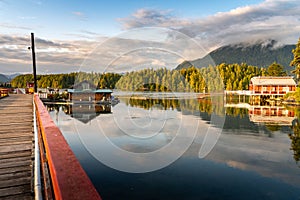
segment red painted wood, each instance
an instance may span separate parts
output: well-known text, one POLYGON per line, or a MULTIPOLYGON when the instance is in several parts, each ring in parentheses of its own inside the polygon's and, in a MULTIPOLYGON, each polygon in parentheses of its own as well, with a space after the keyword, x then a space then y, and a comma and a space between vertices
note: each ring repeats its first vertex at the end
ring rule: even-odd
POLYGON ((54 194, 56 199, 71 200, 76 200, 74 199, 83 200, 101 200, 101 198, 77 159, 67 143, 61 132, 55 124, 48 113, 42 102, 36 94, 34 98, 37 109, 38 122, 40 125, 43 139, 46 151, 46 156, 48 161, 50 172, 51 177, 54 190, 54 194))

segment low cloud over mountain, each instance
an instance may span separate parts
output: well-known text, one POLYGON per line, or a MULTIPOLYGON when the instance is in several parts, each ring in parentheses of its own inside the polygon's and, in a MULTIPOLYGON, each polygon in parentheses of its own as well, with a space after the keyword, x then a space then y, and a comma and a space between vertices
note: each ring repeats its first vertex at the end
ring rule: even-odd
POLYGON ((293 58, 292 49, 294 49, 296 45, 284 45, 279 43, 274 40, 267 40, 265 41, 261 40, 253 43, 241 43, 223 46, 211 52, 205 56, 201 58, 190 61, 186 61, 177 66, 177 69, 186 68, 192 65, 199 67, 206 67, 210 65, 217 65, 223 63, 231 64, 236 63, 246 63, 250 65, 261 67, 267 67, 274 62, 276 62, 284 66, 285 70, 289 73, 293 68, 289 66, 290 62, 293 58))

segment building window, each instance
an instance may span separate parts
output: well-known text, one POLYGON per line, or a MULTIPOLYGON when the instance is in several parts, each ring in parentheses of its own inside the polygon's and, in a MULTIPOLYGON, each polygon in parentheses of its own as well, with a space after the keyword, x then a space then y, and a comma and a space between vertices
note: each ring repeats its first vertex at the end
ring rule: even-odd
POLYGON ((289 87, 283 87, 282 91, 283 90, 285 92, 289 92, 289 87))
POLYGON ((262 91, 267 91, 267 87, 263 86, 262 89, 262 91))

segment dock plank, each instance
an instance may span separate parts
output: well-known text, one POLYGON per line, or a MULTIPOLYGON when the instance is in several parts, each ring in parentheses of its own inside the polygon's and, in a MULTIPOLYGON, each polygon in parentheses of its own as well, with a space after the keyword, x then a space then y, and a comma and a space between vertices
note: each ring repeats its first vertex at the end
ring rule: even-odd
POLYGON ((16 167, 10 168, 6 168, 0 169, 0 175, 3 175, 11 173, 13 174, 14 173, 27 171, 31 171, 31 167, 29 166, 18 166, 16 167))
MULTIPOLYGON (((7 196, 18 195, 22 194, 27 191, 30 190, 30 186, 28 185, 24 185, 26 186, 21 186, 11 187, 0 189, 0 196, 4 197, 7 196)), ((18 196, 14 196, 14 197, 16 200, 18 196)))
POLYGON ((0 153, 13 152, 19 151, 28 150, 32 149, 32 144, 11 144, 13 145, 6 146, 2 146, 0 150, 0 153))
POLYGON ((32 200, 33 198, 31 186, 31 182, 33 177, 32 173, 33 155, 33 103, 32 105, 33 95, 11 95, 0 100, 0 200, 21 199, 32 200))

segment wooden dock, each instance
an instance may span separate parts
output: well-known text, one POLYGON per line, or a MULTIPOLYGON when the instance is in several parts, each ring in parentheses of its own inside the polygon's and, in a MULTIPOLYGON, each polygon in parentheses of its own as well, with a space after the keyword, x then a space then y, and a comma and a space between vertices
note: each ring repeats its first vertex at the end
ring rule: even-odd
POLYGON ((15 199, 22 200, 33 199, 32 188, 33 172, 32 168, 33 160, 33 140, 34 136, 33 131, 33 95, 11 95, 0 100, 0 199, 15 199))

